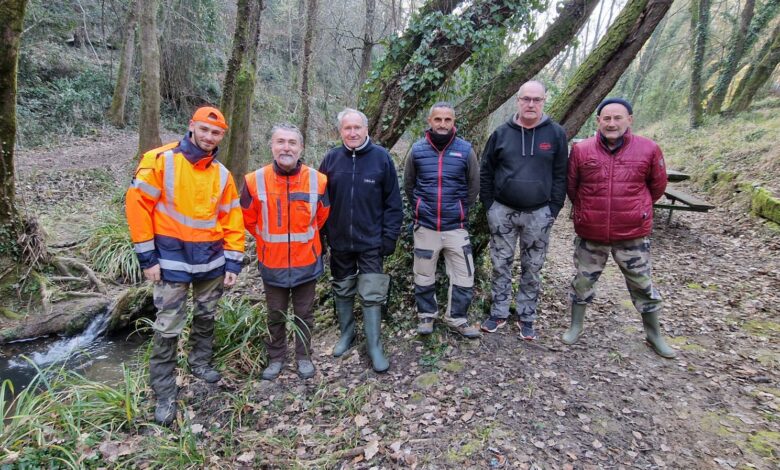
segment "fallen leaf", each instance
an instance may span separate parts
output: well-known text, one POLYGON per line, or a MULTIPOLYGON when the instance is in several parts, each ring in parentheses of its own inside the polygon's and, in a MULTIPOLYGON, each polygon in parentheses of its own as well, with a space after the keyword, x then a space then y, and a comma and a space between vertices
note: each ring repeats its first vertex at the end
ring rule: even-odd
POLYGON ((253 451, 249 451, 240 455, 236 460, 239 462, 248 464, 252 462, 254 460, 255 456, 255 452, 253 451))
POLYGON ((354 419, 355 424, 360 428, 365 426, 368 424, 369 420, 365 416, 361 415, 357 415, 354 419))
POLYGON ((191 426, 191 431, 192 433, 197 435, 203 432, 204 428, 202 424, 196 423, 191 426))
POLYGON ((461 418, 461 419, 463 422, 467 422, 473 418, 474 412, 472 411, 467 411, 461 418))
POLYGON ((364 455, 366 460, 370 460, 378 453, 379 449, 379 441, 375 439, 375 440, 370 441, 364 450, 364 455))
POLYGON ((592 443, 592 445, 595 449, 599 449, 603 447, 603 445, 600 441, 596 440, 595 439, 592 443))

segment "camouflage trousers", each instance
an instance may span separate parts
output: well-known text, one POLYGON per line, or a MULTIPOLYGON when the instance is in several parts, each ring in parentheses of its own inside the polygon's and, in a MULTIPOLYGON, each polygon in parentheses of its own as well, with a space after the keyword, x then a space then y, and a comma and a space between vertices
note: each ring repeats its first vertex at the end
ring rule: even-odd
MULTIPOLYGON (((163 281, 154 285, 154 304, 158 311, 153 328, 155 332, 166 338, 178 337, 186 324, 187 315, 186 302, 190 284, 163 281)), ((216 314, 217 304, 223 293, 224 287, 224 275, 210 280, 192 282, 194 309, 193 316, 205 320, 213 320, 216 314)))
POLYGON ((651 245, 648 237, 603 244, 575 237, 574 262, 576 273, 571 283, 570 295, 573 302, 579 304, 588 304, 593 300, 595 293, 595 284, 599 278, 609 257, 610 253, 622 272, 633 303, 638 312, 643 314, 657 312, 662 308, 662 299, 652 282, 651 245))
POLYGON ((489 209, 487 215, 491 235, 490 254, 493 267, 492 276, 492 296, 491 315, 500 318, 508 318, 512 294, 512 270, 516 248, 519 240, 520 252, 520 278, 515 300, 518 315, 521 321, 533 322, 536 318, 537 305, 541 286, 541 272, 547 253, 549 237, 555 218, 547 206, 532 211, 524 212, 512 209, 496 201, 489 209))

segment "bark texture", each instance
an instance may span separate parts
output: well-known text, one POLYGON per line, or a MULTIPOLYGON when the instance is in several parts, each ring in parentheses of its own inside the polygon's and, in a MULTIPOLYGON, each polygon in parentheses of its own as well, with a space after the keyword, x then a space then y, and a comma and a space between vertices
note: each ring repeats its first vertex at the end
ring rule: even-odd
POLYGON ((578 68, 575 74, 548 110, 549 115, 565 128, 568 138, 574 137, 598 105, 607 95, 641 49, 671 6, 673 0, 629 0, 597 47, 578 68))
POLYGON ((305 141, 308 141, 308 135, 310 116, 310 93, 309 88, 312 50, 312 45, 315 35, 315 30, 317 22, 318 8, 318 0, 306 0, 306 10, 305 31, 303 39, 303 50, 301 68, 301 86, 300 90, 301 104, 301 127, 300 129, 305 141))
POLYGON ((160 125, 160 55, 158 39, 156 16, 158 5, 158 0, 139 0, 140 47, 141 53, 141 100, 139 122, 139 154, 143 153, 161 145, 161 141, 159 129, 160 125))
POLYGON ((363 44, 357 82, 358 87, 362 87, 367 78, 371 65, 371 60, 374 43, 373 40, 373 27, 376 11, 376 0, 365 0, 366 14, 362 40, 363 44))
POLYGON ((136 2, 130 2, 125 24, 124 38, 117 78, 112 98, 112 102, 108 112, 108 120, 115 126, 120 128, 125 126, 125 108, 129 83, 133 67, 135 51, 135 43, 137 20, 136 2))
POLYGON ((702 75, 704 56, 709 28, 709 0, 692 0, 691 5, 691 29, 694 33, 694 37, 691 45, 691 54, 692 58, 691 71, 691 79, 689 96, 690 126, 695 128, 701 125, 703 117, 702 94, 702 75))
POLYGON ((17 231, 19 227, 18 218, 15 202, 15 194, 14 149, 16 138, 16 103, 18 54, 26 4, 26 0, 1 0, 0 5, 0 17, 2 21, 0 25, 0 155, 2 163, 0 170, 0 236, 0 256, 8 255, 15 245, 17 231))
POLYGON ((755 65, 750 68, 741 83, 732 101, 732 106, 728 109, 729 113, 734 113, 747 110, 755 97, 756 93, 764 86, 771 76, 774 70, 780 62, 780 25, 775 27, 772 33, 755 65))

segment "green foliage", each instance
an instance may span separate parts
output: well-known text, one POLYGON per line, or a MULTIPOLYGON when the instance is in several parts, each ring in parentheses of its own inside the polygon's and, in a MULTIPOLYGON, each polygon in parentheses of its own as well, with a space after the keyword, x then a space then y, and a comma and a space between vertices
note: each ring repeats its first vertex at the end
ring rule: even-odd
POLYGON ((133 284, 140 283, 143 279, 142 274, 130 235, 126 220, 118 210, 103 213, 100 222, 90 228, 90 233, 84 247, 86 254, 92 265, 96 270, 108 276, 112 279, 133 284))
POLYGON ((235 367, 237 373, 255 375, 264 364, 265 352, 264 340, 268 335, 267 316, 264 302, 257 304, 252 304, 245 297, 223 296, 220 302, 221 313, 217 318, 214 343, 215 361, 228 367, 235 367))
POLYGON ((110 103, 113 88, 113 84, 106 70, 88 61, 83 57, 61 46, 50 44, 46 48, 24 49, 20 53, 18 102, 19 144, 24 145, 40 145, 45 143, 53 136, 69 135, 80 136, 88 135, 104 123, 104 114, 110 103))

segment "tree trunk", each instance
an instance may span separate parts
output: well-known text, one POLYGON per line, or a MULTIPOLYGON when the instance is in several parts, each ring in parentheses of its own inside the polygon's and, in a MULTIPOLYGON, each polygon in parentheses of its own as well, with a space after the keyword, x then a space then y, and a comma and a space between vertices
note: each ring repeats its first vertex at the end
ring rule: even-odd
POLYGON ((376 0, 365 0, 366 12, 365 22, 362 40, 363 44, 357 82, 358 89, 363 86, 367 78, 371 65, 371 60, 374 43, 373 40, 373 26, 375 17, 376 5, 376 0))
POLYGON ((141 64, 141 100, 139 122, 139 154, 143 153, 161 145, 161 141, 159 129, 160 125, 160 55, 156 22, 156 16, 158 8, 158 0, 139 0, 140 34, 141 64))
POLYGON ((486 81, 484 85, 468 95, 465 99, 461 100, 457 107, 459 112, 458 120, 459 128, 466 132, 488 116, 514 95, 522 83, 533 78, 537 74, 570 43, 598 3, 598 0, 569 0, 563 7, 558 17, 547 29, 544 34, 511 63, 500 72, 486 81))
POLYGON ((256 78, 257 54, 262 12, 264 5, 262 0, 239 0, 232 52, 223 86, 221 109, 229 123, 230 129, 221 146, 221 161, 231 172, 240 191, 243 184, 243 175, 247 172, 251 145, 251 137, 250 130, 252 105, 254 101, 254 90, 256 78))
POLYGON ((703 118, 702 95, 702 73, 704 56, 709 29, 709 0, 692 0, 690 5, 691 13, 691 30, 694 36, 691 46, 691 54, 692 58, 690 92, 689 93, 690 125, 693 129, 700 126, 703 118))
POLYGON ((301 85, 300 89, 301 109, 301 131, 305 142, 308 142, 308 136, 310 116, 310 92, 309 87, 311 62, 312 44, 315 34, 315 28, 317 23, 318 7, 318 0, 306 0, 306 12, 305 31, 303 41, 303 46, 301 68, 301 85))
POLYGON ((754 14, 755 0, 746 0, 740 19, 739 24, 734 27, 728 44, 726 56, 721 63, 720 72, 714 89, 708 101, 706 110, 708 114, 716 114, 720 112, 734 76, 737 72, 739 63, 745 50, 745 39, 754 14))
POLYGON ((364 87, 360 102, 368 118, 372 139, 390 148, 395 144, 411 121, 416 118, 419 111, 429 105, 442 85, 460 65, 468 59, 477 47, 490 36, 490 30, 496 31, 509 25, 513 19, 519 19, 529 11, 533 2, 526 0, 483 0, 472 4, 456 17, 457 31, 444 30, 438 26, 450 24, 438 16, 421 18, 408 29, 421 32, 419 45, 411 56, 397 55, 402 51, 408 51, 408 45, 400 38, 389 43, 386 57, 378 68, 378 74, 364 87), (386 74, 389 69, 393 73, 386 74))
POLYGON ((671 6, 673 0, 630 0, 625 6, 600 42, 598 46, 578 68, 576 73, 569 81, 566 87, 552 104, 548 112, 552 118, 556 120, 565 128, 568 138, 572 138, 592 114, 599 102, 604 99, 641 49, 671 6))
POLYGON ((642 88, 645 79, 648 75, 655 64, 656 59, 660 48, 662 38, 668 19, 665 17, 658 26, 651 37, 640 59, 637 75, 632 86, 632 89, 629 100, 632 104, 636 101, 642 88))
POLYGON ((778 63, 780 63, 780 24, 774 29, 761 57, 757 60, 756 65, 750 69, 741 82, 745 84, 740 86, 732 101, 732 105, 728 110, 730 114, 739 112, 746 111, 750 105, 759 89, 764 85, 771 76, 778 63))
POLYGON ((1 0, 0 5, 0 16, 3 20, 0 26, 0 156, 2 160, 0 188, 0 257, 15 257, 16 241, 19 228, 19 217, 15 203, 15 192, 14 151, 17 123, 16 114, 17 75, 18 55, 27 0, 1 0))
POLYGON ((135 47, 135 33, 137 20, 136 3, 131 1, 125 23, 124 38, 121 57, 111 105, 108 112, 108 120, 115 126, 121 128, 125 126, 125 108, 129 83, 133 67, 135 47))

